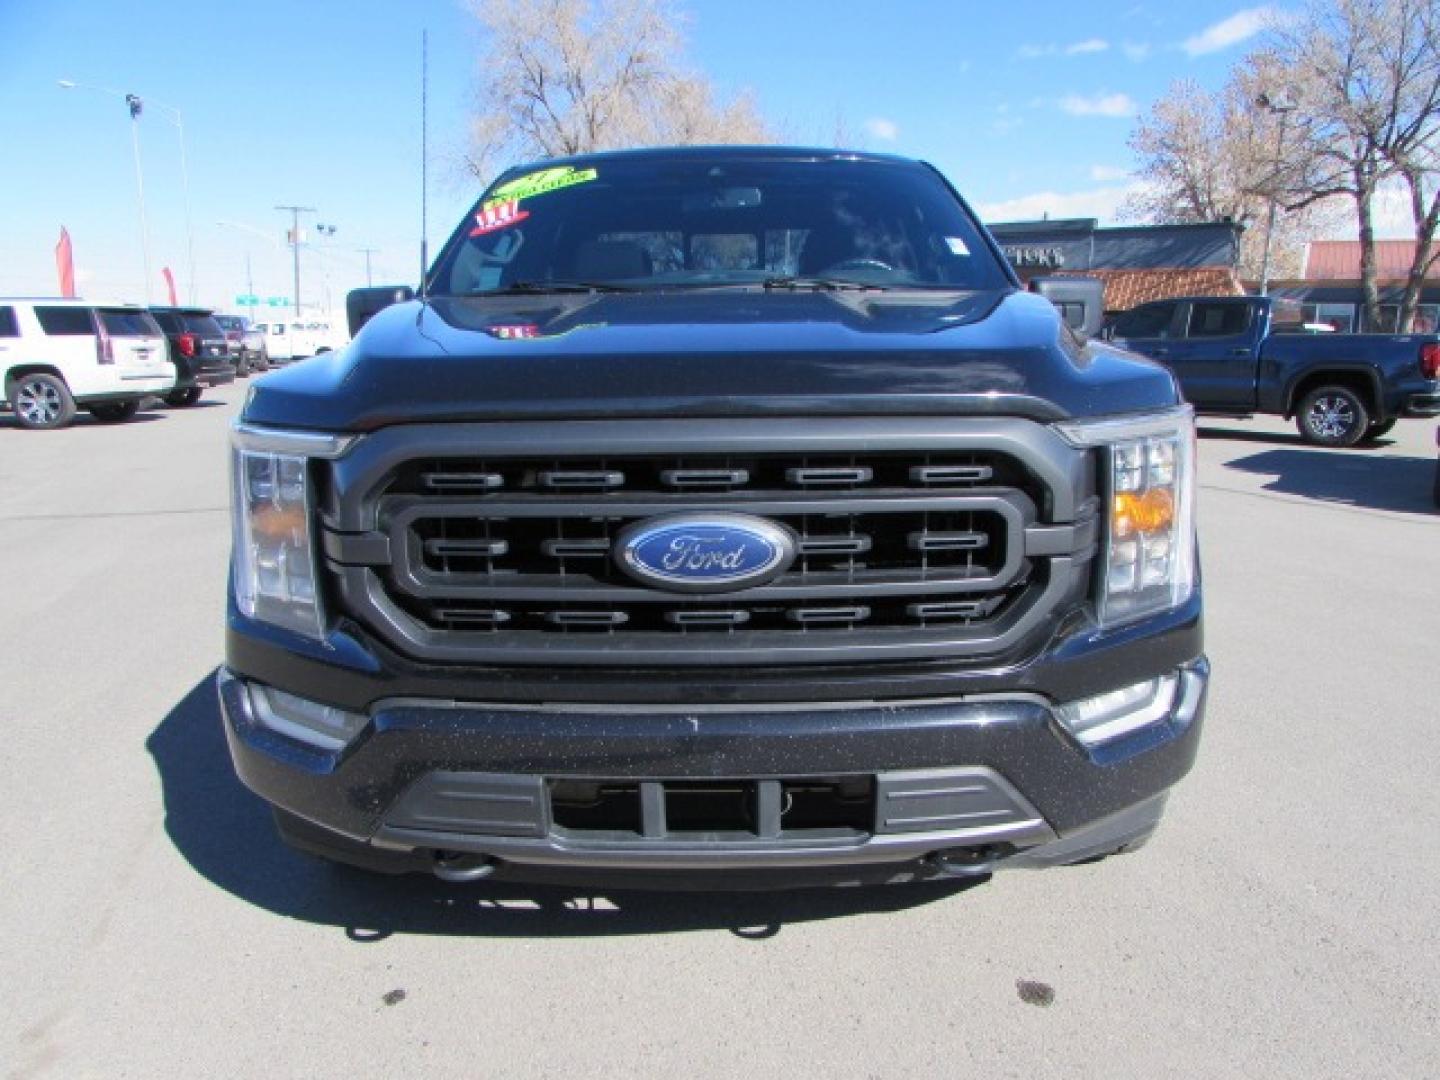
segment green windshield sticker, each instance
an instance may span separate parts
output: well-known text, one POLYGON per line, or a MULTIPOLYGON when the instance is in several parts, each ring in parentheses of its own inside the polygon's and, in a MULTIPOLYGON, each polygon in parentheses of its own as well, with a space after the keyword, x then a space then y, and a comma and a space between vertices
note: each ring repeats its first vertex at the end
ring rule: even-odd
POLYGON ((484 204, 486 208, 509 201, 526 199, 597 179, 597 170, 593 168, 578 171, 572 166, 546 169, 512 180, 495 189, 484 204))

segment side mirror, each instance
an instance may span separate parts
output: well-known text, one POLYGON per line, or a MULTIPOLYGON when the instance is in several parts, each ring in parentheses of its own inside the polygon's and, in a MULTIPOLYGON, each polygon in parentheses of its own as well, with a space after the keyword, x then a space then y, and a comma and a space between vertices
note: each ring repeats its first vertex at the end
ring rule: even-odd
POLYGON ((1046 297, 1056 306, 1065 322, 1080 336, 1087 339, 1100 335, 1104 319, 1104 282, 1096 277, 1034 277, 1029 283, 1029 290, 1046 297))
POLYGON ((415 296, 415 290, 408 286, 380 286, 352 290, 347 294, 346 307, 348 324, 351 338, 355 337, 364 325, 378 312, 394 304, 412 300, 415 296))

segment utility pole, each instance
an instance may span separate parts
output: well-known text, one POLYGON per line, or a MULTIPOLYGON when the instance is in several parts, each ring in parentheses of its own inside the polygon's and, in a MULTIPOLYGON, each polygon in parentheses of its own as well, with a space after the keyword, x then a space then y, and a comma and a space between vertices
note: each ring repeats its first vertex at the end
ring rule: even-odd
POLYGON ((378 252, 379 249, 364 247, 355 249, 365 255, 366 267, 367 287, 373 287, 371 267, 371 255, 378 252))
POLYGON ((292 229, 290 235, 290 240, 292 249, 294 301, 294 313, 297 318, 301 315, 300 294, 300 274, 298 253, 299 247, 299 213, 317 213, 316 209, 311 207, 288 205, 277 205, 274 209, 281 211, 286 211, 292 213, 292 229))

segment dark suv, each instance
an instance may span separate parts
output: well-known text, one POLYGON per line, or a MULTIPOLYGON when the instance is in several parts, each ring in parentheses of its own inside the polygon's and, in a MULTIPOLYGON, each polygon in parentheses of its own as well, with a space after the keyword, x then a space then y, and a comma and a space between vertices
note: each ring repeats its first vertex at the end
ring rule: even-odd
POLYGON ((439 254, 418 300, 392 287, 351 294, 352 345, 268 376, 253 387, 233 434, 235 539, 221 703, 238 776, 274 806, 282 834, 300 848, 381 870, 428 870, 448 880, 513 877, 711 885, 908 880, 1068 863, 1139 846, 1197 753, 1207 675, 1193 515, 1195 465, 1192 415, 1164 367, 1072 333, 1046 298, 1023 291, 995 243, 936 169, 897 157, 785 148, 700 148, 599 154, 512 170, 481 198, 439 254))
POLYGON ((166 334, 171 359, 176 371, 176 387, 163 398, 171 406, 191 406, 199 400, 204 388, 231 383, 236 379, 236 365, 231 355, 224 331, 216 321, 211 309, 183 307, 150 307, 150 311, 166 334))

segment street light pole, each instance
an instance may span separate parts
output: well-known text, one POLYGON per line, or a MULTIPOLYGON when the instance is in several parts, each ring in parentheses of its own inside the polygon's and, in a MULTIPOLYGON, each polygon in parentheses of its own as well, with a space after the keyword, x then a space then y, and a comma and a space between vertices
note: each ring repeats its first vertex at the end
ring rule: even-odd
POLYGON ((126 102, 130 113, 132 141, 137 181, 137 194, 141 226, 142 252, 144 271, 143 293, 147 308, 151 300, 151 266, 143 183, 143 172, 138 132, 139 120, 143 107, 142 100, 132 94, 126 94, 126 102))
POLYGON ((125 101, 131 120, 132 145, 137 179, 137 200, 139 213, 143 267, 143 293, 147 307, 150 303, 151 269, 147 219, 144 200, 143 171, 138 130, 139 118, 143 109, 143 101, 136 95, 107 88, 78 83, 72 80, 58 80, 58 85, 65 89, 85 89, 119 98, 125 101))
POLYGON ((149 102, 170 114, 177 128, 180 146, 182 173, 182 183, 184 195, 187 241, 188 277, 188 298, 192 305, 196 303, 194 240, 191 209, 190 187, 188 180, 188 171, 187 148, 182 115, 177 107, 153 100, 149 102))
POLYGON ((294 313, 297 318, 301 315, 300 281, 300 275, 298 251, 299 247, 299 227, 298 222, 300 213, 316 213, 315 208, 291 205, 276 205, 275 209, 281 211, 289 211, 292 215, 292 228, 290 236, 291 241, 293 268, 294 306, 294 313))
MULTIPOLYGON (((1289 114, 1298 107, 1285 96, 1275 98, 1266 93, 1261 93, 1256 100, 1256 104, 1279 118, 1279 126, 1276 164, 1278 168, 1283 166, 1286 127, 1289 114)), ((1268 201, 1266 234, 1263 248, 1261 278, 1259 292, 1262 297, 1268 295, 1273 234, 1277 210, 1277 199, 1272 185, 1268 201)))

